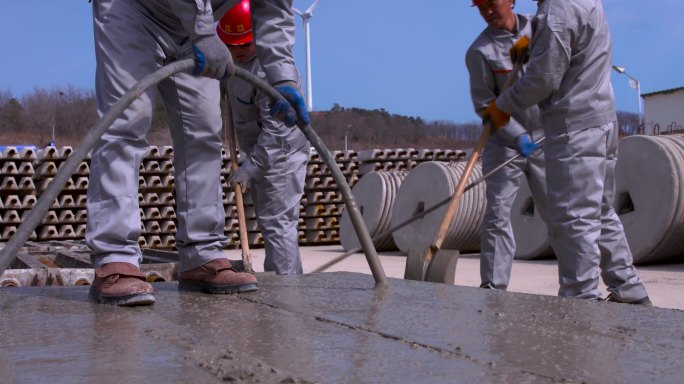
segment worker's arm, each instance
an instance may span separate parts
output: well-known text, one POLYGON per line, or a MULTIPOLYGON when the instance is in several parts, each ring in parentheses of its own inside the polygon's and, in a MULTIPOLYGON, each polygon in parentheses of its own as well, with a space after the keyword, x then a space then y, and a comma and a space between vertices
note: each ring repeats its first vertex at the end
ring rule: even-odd
POLYGON ((216 35, 213 14, 210 0, 197 0, 193 1, 187 0, 169 0, 169 3, 175 15, 180 19, 185 31, 188 35, 191 41, 195 41, 202 37, 216 35))
POLYGON ((267 81, 273 85, 287 81, 298 82, 299 78, 295 63, 294 55, 292 51, 295 39, 295 27, 294 16, 291 10, 292 0, 260 0, 251 2, 253 26, 253 33, 256 45, 257 55, 265 73, 267 81))
POLYGON ((180 20, 192 43, 192 48, 197 65, 193 74, 219 79, 225 78, 235 73, 235 67, 230 53, 215 32, 214 22, 211 1, 207 0, 202 1, 174 0, 168 0, 173 11, 180 20))
POLYGON ((529 48, 530 59, 524 75, 510 88, 502 93, 495 103, 499 109, 506 112, 525 109, 544 101, 553 93, 559 89, 564 76, 570 65, 570 51, 572 35, 564 21, 551 14, 543 14, 535 16, 536 30, 529 48))
POLYGON ((297 120, 304 124, 309 124, 309 115, 301 93, 299 78, 292 50, 295 38, 295 26, 293 14, 291 10, 292 0, 261 0, 251 2, 253 26, 253 33, 256 46, 257 56, 266 75, 266 79, 286 100, 277 101, 270 107, 270 114, 290 126, 294 126, 297 120))
MULTIPOLYGON (((466 54, 466 65, 469 73, 471 97, 475 111, 483 119, 487 107, 489 103, 496 99, 500 90, 497 87, 494 71, 490 66, 482 52, 473 49, 469 49, 466 54)), ((509 123, 496 130, 496 134, 503 138, 506 143, 510 145, 516 145, 516 138, 528 131, 514 118, 510 118, 509 123)), ((509 73, 509 76, 513 74, 509 73)))
MULTIPOLYGON (((241 143, 248 141, 251 148, 250 154, 240 167, 241 171, 254 178, 259 178, 277 162, 284 160, 287 154, 303 146, 310 146, 301 130, 296 127, 290 127, 270 115, 270 99, 260 91, 255 91, 252 97, 241 96, 242 101, 235 99, 236 105, 246 101, 254 103, 250 105, 237 105, 233 108, 237 132, 241 143), (239 112, 245 112, 241 116, 239 112)), ((265 74, 253 66, 259 65, 256 59, 249 70, 262 78, 265 74)), ((243 81, 237 84, 245 85, 243 81)))

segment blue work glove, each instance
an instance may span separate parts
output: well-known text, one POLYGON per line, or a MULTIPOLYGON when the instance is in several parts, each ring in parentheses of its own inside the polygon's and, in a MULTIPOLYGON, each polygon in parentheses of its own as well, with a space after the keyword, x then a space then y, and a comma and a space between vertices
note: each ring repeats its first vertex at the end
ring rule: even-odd
POLYGON ((216 34, 209 36, 204 36, 192 43, 192 47, 197 65, 192 73, 197 76, 204 76, 217 79, 224 79, 235 74, 236 70, 232 57, 227 47, 216 34))
POLYGON ((526 133, 518 136, 516 140, 517 145, 520 152, 524 157, 529 157, 539 146, 533 142, 531 136, 526 133))
POLYGON ((270 108, 270 115, 283 122, 289 127, 296 125, 298 119, 302 123, 308 125, 310 121, 307 109, 298 87, 296 83, 288 81, 276 86, 275 88, 286 100, 279 100, 272 104, 270 108), (294 111, 290 108, 293 107, 294 111))
POLYGON ((247 193, 254 175, 256 174, 257 168, 254 164, 247 160, 240 166, 236 170, 232 171, 228 181, 235 189, 236 184, 239 184, 243 193, 247 193))

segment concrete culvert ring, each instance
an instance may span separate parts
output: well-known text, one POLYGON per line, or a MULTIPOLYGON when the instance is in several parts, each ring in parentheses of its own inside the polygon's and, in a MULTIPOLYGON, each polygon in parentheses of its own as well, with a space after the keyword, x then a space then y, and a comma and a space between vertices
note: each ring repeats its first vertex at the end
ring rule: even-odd
MULTIPOLYGON (((660 243, 660 247, 650 252, 657 261, 666 260, 678 261, 682 254, 682 250, 684 231, 684 200, 679 193, 677 208, 674 214, 673 221, 664 240, 660 243)), ((669 135, 658 138, 669 148, 674 160, 675 167, 679 172, 679 178, 680 186, 684 186, 684 144, 679 137, 669 135)))
POLYGON ((149 283, 161 282, 165 282, 167 280, 157 272, 153 272, 146 273, 146 281, 149 283))
POLYGON ((667 235, 674 220, 675 211, 679 203, 680 180, 679 171, 669 147, 657 138, 648 136, 632 136, 622 140, 619 147, 619 155, 615 170, 616 189, 614 207, 623 225, 626 237, 633 255, 634 264, 654 261, 670 255, 652 254, 667 235))
POLYGON ((74 283, 75 286, 87 286, 91 284, 90 280, 88 278, 84 277, 79 277, 81 278, 76 279, 74 283))
POLYGON ((515 259, 526 260, 545 258, 552 257, 554 254, 549 241, 548 228, 546 224, 541 217, 532 196, 527 179, 523 176, 520 177, 520 185, 515 198, 511 207, 510 218, 516 245, 515 259))
POLYGON ((21 286, 21 285, 18 280, 11 278, 5 278, 1 280, 0 281, 0 287, 4 288, 17 287, 21 286))
MULTIPOLYGON (((362 177, 357 183, 352 190, 355 199, 370 235, 374 237, 390 229, 392 209, 396 194, 396 190, 407 173, 403 172, 370 172, 362 177)), ((341 217, 339 231, 341 244, 345 250, 349 250, 361 247, 360 243, 349 216, 348 212, 344 210, 341 217)), ((390 236, 374 240, 374 247, 380 251, 395 250, 396 246, 390 236)))
MULTIPOLYGON (((438 204, 452 196, 463 170, 463 165, 459 165, 450 167, 442 162, 425 162, 414 168, 404 180, 398 191, 392 214, 392 227, 406 221, 416 215, 438 204)), ((475 241, 471 232, 479 232, 481 228, 482 217, 469 217, 473 215, 482 215, 485 202, 483 198, 484 194, 477 189, 483 189, 485 184, 481 183, 466 193, 462 199, 452 221, 443 244, 443 249, 458 249, 462 251, 479 251, 479 236, 475 241), (455 228, 461 229, 461 233, 456 233, 455 228)), ((407 253, 409 248, 421 250, 429 246, 432 242, 448 205, 444 203, 441 207, 393 233, 393 237, 397 246, 402 252, 407 253)), ((475 180, 476 175, 481 174, 481 170, 474 170, 474 175, 470 180, 475 180)), ((479 162, 476 167, 480 167, 479 162)))

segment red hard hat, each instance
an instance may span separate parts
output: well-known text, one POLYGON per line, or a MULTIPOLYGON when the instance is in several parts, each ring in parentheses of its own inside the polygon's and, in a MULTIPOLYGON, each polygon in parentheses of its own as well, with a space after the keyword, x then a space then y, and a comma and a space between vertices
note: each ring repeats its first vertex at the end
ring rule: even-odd
POLYGON ((246 44, 253 40, 252 29, 250 6, 250 0, 242 0, 229 10, 220 20, 217 25, 217 33, 220 38, 225 44, 234 45, 246 44))

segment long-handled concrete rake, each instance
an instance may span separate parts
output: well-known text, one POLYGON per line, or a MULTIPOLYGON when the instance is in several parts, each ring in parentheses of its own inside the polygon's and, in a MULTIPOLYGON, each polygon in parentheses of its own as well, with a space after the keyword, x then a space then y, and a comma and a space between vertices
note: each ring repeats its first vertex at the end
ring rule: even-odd
MULTIPOLYGON (((247 232, 247 227, 243 195, 243 186, 237 183, 233 186, 234 190, 236 208, 238 216, 239 240, 240 241, 241 253, 244 271, 250 273, 254 273, 247 232)), ((227 92, 225 95, 226 115, 223 119, 227 132, 231 163, 231 174, 237 170, 239 166, 238 162, 237 143, 237 138, 233 120, 231 107, 227 92)))
MULTIPOLYGON (((447 250, 441 248, 459 204, 469 178, 490 135, 494 130, 489 121, 484 126, 478 142, 468 161, 457 185, 433 240, 430 246, 422 250, 409 249, 407 259, 404 278, 413 280, 437 282, 454 284, 455 269, 459 254, 459 250, 447 250)), ((522 61, 517 61, 503 88, 508 89, 515 81, 522 65, 522 61)))

